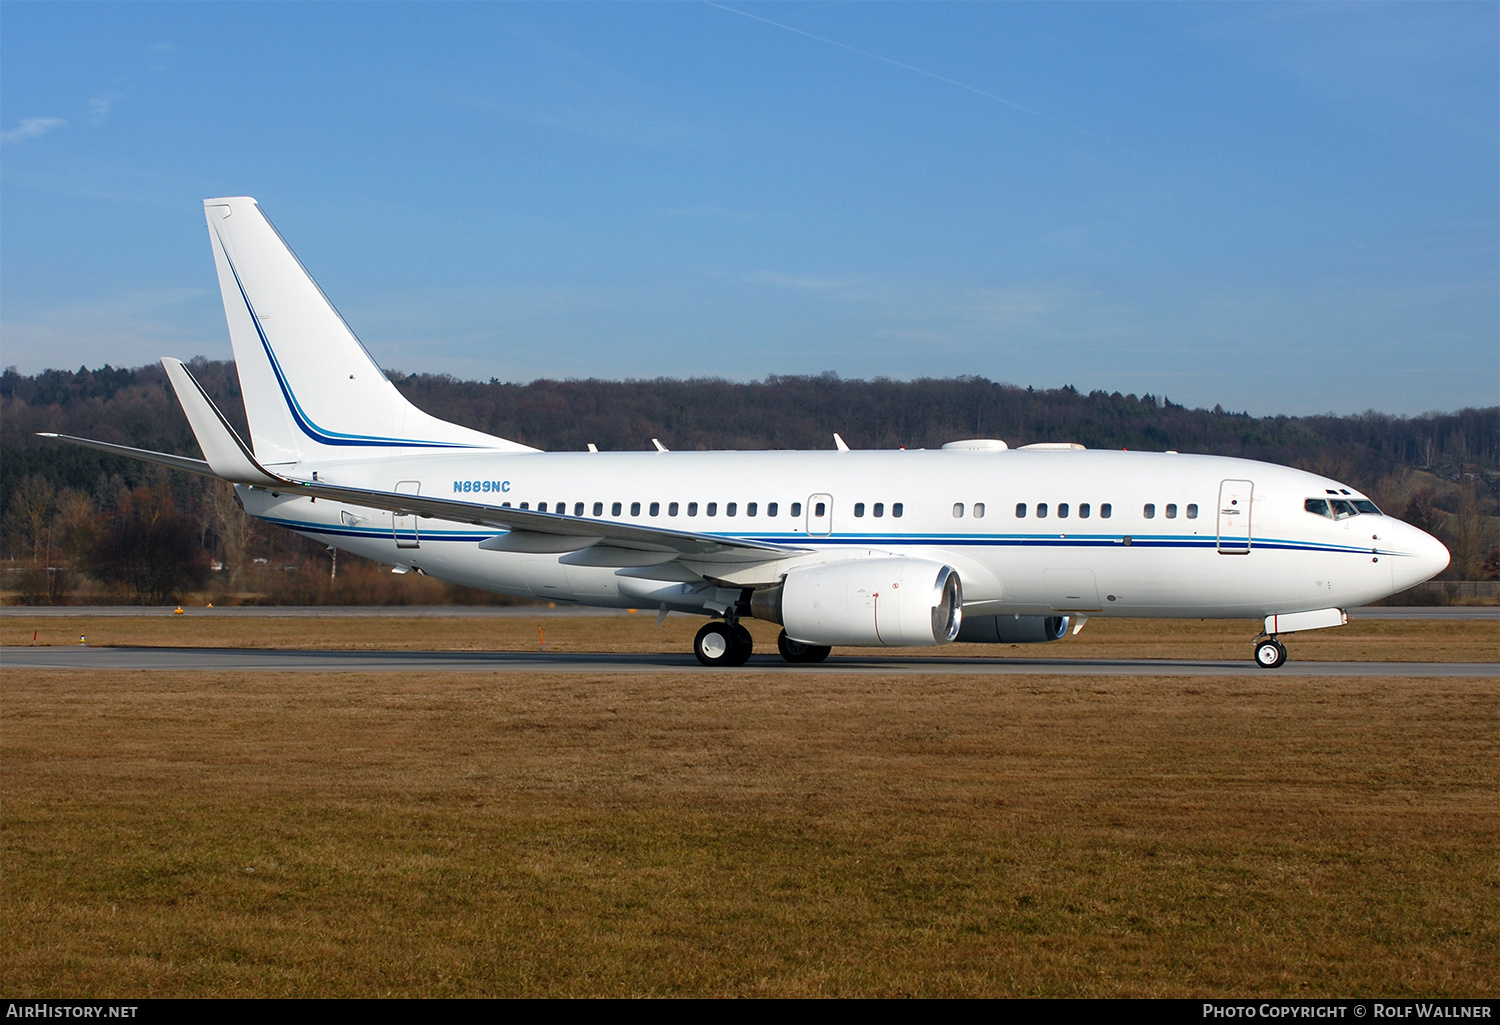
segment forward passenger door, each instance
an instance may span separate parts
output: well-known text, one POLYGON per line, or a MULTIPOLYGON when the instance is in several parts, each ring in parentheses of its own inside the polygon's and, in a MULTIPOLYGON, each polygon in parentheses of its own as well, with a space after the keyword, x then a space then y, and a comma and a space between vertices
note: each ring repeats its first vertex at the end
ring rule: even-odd
POLYGON ((1217 517, 1218 551, 1222 554, 1247 554, 1251 547, 1251 507, 1253 482, 1241 480, 1223 480, 1220 487, 1217 517))

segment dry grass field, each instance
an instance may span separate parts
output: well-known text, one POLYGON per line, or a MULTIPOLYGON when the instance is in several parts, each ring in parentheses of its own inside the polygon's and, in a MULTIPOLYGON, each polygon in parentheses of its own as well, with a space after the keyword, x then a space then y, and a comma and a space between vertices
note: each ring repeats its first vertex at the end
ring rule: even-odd
MULTIPOLYGON (((238 617, 189 608, 182 617, 44 617, 10 616, 0 620, 0 645, 42 645, 77 644, 83 635, 90 645, 353 649, 537 651, 544 638, 548 651, 689 653, 693 635, 705 619, 674 614, 656 628, 652 611, 629 616, 379 617, 238 617)), ((1080 634, 1045 645, 957 645, 920 649, 837 649, 841 653, 862 653, 894 658, 913 655, 1012 658, 1105 658, 1248 659, 1259 621, 1092 619, 1080 634)), ((1500 662, 1500 620, 1355 620, 1344 627, 1284 635, 1292 660, 1500 662)), ((747 619, 759 652, 774 655, 777 625, 747 619)))
MULTIPOLYGON (((1500 963, 1500 700, 1495 679, 1107 678, 715 673, 665 675, 104 673, 0 669, 1 985, 10 996, 373 995, 1495 995, 1500 963)), ((373 629, 382 645, 420 647, 523 644, 525 621, 157 620, 89 622, 90 641, 123 624, 132 643, 247 643, 231 632, 248 627, 262 644, 351 645, 373 629)), ((677 648, 682 628, 619 619, 547 621, 548 645, 634 638, 677 648)), ((1421 640, 1389 621, 1399 647, 1421 640)), ((1082 637, 1046 650, 1079 651, 1097 622, 1082 637)))

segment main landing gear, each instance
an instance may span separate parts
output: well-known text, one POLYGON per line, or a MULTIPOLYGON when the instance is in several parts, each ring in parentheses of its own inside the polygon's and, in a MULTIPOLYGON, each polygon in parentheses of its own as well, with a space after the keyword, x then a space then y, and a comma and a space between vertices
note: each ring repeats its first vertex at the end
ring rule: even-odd
POLYGON ((787 662, 797 664, 819 663, 826 659, 832 650, 830 646, 813 645, 791 639, 784 629, 779 635, 777 643, 779 652, 787 662))
MULTIPOLYGON (((747 662, 753 650, 753 640, 748 630, 737 622, 713 621, 699 629, 694 641, 694 654, 700 663, 709 667, 739 667, 747 662)), ((831 647, 809 644, 791 639, 783 629, 777 640, 778 651, 787 662, 797 664, 810 664, 822 662, 831 653, 831 647)))
POLYGON ((1287 651, 1284 645, 1274 637, 1264 637, 1256 642, 1253 657, 1256 664, 1262 668, 1269 669, 1280 668, 1287 661, 1287 651))
POLYGON ((698 631, 694 641, 694 653, 700 663, 710 667, 732 667, 745 665, 753 650, 753 640, 748 630, 738 623, 715 621, 707 624, 698 631))

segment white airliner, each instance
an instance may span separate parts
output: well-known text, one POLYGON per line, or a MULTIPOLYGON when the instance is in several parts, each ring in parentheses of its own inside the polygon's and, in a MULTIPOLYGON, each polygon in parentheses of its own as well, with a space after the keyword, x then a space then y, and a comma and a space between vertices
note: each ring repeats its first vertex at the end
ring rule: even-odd
POLYGON ((1287 658, 1278 634, 1344 624, 1346 610, 1427 580, 1448 565, 1449 553, 1437 539, 1380 511, 1355 489, 1312 473, 1243 459, 1183 454, 1085 450, 1074 443, 1008 447, 995 440, 955 441, 938 450, 850 451, 840 438, 830 451, 694 452, 545 452, 433 418, 399 394, 251 198, 206 199, 205 210, 251 436, 245 445, 181 362, 166 357, 164 365, 206 459, 200 460, 75 438, 67 440, 233 481, 244 509, 260 519, 369 558, 486 590, 561 603, 707 615, 693 648, 704 665, 741 665, 752 654, 745 616, 782 624, 778 648, 788 662, 818 662, 835 646, 929 646, 961 641, 1008 643, 1056 640, 1091 616, 1265 618, 1252 655, 1259 666, 1278 668, 1287 658))

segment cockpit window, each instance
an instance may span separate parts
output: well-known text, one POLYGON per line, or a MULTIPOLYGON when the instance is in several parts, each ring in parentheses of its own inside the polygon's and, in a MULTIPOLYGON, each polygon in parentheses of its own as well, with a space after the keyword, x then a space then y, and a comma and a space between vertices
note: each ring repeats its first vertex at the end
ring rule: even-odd
POLYGON ((1304 507, 1307 512, 1338 520, 1361 514, 1382 515, 1373 502, 1365 499, 1335 499, 1307 498, 1304 503, 1304 507))

